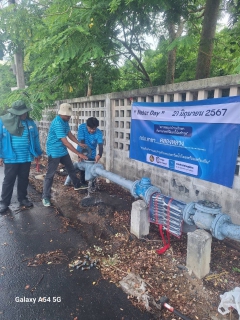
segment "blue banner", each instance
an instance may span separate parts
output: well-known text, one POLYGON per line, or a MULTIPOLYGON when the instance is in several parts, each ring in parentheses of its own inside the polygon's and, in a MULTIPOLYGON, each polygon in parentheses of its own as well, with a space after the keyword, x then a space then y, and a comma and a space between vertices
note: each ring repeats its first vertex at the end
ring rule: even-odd
POLYGON ((130 158, 156 166, 201 179, 216 183, 228 187, 232 187, 236 164, 240 135, 240 96, 230 97, 187 102, 163 103, 148 103, 136 102, 132 104, 132 111, 130 143, 130 158))

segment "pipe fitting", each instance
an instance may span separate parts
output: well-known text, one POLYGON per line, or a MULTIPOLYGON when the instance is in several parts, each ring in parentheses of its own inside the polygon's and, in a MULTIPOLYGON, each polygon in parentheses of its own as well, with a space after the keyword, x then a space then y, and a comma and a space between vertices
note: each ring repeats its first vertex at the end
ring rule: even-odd
POLYGON ((161 193, 161 190, 158 188, 154 186, 150 186, 145 192, 144 196, 143 197, 144 200, 148 205, 150 201, 152 195, 157 192, 161 193))
POLYGON ((93 163, 90 169, 91 175, 92 175, 92 179, 89 180, 91 180, 99 176, 98 172, 97 174, 97 169, 101 169, 104 170, 104 169, 103 165, 98 163, 94 163, 94 165, 93 163))
POLYGON ((211 226, 212 224, 215 219, 215 217, 221 213, 221 206, 220 206, 216 203, 202 200, 197 203, 195 203, 195 212, 192 218, 196 226, 201 229, 211 230, 211 226))
POLYGON ((141 180, 137 180, 133 182, 129 191, 131 192, 131 194, 134 198, 138 198, 139 196, 136 191, 136 187, 140 181, 141 180))
POLYGON ((135 186, 135 190, 136 194, 140 197, 144 197, 146 191, 151 185, 152 187, 150 179, 146 177, 144 177, 140 180, 138 180, 138 182, 135 186))
POLYGON ((144 201, 148 204, 150 201, 151 195, 156 192, 160 192, 161 193, 160 189, 152 185, 150 179, 146 177, 144 177, 140 180, 135 181, 132 187, 132 191, 131 189, 132 194, 136 195, 144 199, 144 201))
MULTIPOLYGON (((213 236, 220 240, 222 240, 226 237, 225 234, 225 228, 226 224, 231 224, 231 219, 227 214, 219 213, 212 222, 210 230, 213 236)), ((238 240, 240 237, 240 232, 239 232, 238 236, 238 240)), ((239 231, 240 231, 240 226, 237 227, 239 227, 239 231)))
POLYGON ((85 160, 83 160, 77 164, 79 170, 85 170, 85 178, 87 181, 92 180, 98 176, 98 174, 96 172, 96 168, 99 167, 103 168, 104 167, 100 164, 96 164, 95 161, 85 160))
POLYGON ((193 225, 195 224, 192 218, 194 216, 195 212, 195 202, 191 202, 187 204, 186 204, 185 208, 183 210, 183 220, 189 225, 193 225))
POLYGON ((210 230, 212 222, 213 222, 215 216, 221 212, 221 205, 220 207, 217 203, 201 200, 203 201, 196 202, 198 203, 193 202, 186 204, 186 205, 183 211, 183 218, 185 222, 189 225, 193 225, 196 224, 196 226, 202 229, 206 229, 210 230))
POLYGON ((200 229, 210 230, 211 228, 212 223, 214 219, 214 216, 208 213, 202 212, 204 211, 196 210, 195 213, 192 218, 196 226, 200 229))
POLYGON ((221 211, 221 206, 219 204, 205 200, 201 200, 196 203, 195 204, 195 208, 200 211, 206 213, 210 214, 215 215, 219 214, 221 211))

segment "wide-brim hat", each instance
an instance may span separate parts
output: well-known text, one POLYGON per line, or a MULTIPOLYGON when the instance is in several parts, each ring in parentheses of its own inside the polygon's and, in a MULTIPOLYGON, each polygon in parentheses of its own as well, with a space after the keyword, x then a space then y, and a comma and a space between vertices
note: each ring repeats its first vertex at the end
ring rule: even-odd
POLYGON ((23 114, 31 111, 32 110, 31 108, 26 106, 25 102, 21 100, 18 100, 16 101, 12 104, 10 110, 9 108, 8 112, 15 115, 23 115, 23 114))
POLYGON ((72 116, 72 106, 70 104, 66 103, 62 103, 59 108, 58 114, 61 115, 72 116))

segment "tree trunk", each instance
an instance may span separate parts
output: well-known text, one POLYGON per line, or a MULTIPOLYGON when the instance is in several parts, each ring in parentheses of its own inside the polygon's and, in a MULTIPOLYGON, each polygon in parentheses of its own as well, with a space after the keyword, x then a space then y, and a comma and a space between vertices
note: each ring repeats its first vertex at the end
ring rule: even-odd
POLYGON ((92 94, 92 89, 93 81, 91 73, 89 76, 88 84, 87 93, 87 97, 91 96, 92 94))
MULTIPOLYGON (((18 47, 15 54, 14 55, 14 60, 15 68, 13 68, 13 72, 14 70, 16 71, 15 76, 16 74, 17 88, 20 89, 25 89, 24 68, 23 70, 23 51, 19 45, 18 46, 18 47)), ((8 5, 15 4, 15 0, 8 0, 8 5)))
MULTIPOLYGON (((176 61, 177 49, 176 47, 174 48, 168 52, 168 58, 167 67, 165 84, 170 84, 174 83, 175 73, 175 67, 176 61)), ((184 25, 183 21, 181 21, 178 26, 178 28, 176 32, 175 29, 175 23, 169 23, 167 27, 168 29, 169 34, 169 38, 170 44, 177 38, 181 36, 183 29, 183 25, 184 25)))
POLYGON ((18 89, 25 89, 24 68, 23 70, 23 53, 21 49, 18 49, 16 53, 14 55, 14 59, 16 70, 16 75, 17 85, 18 89))
POLYGON ((221 0, 206 0, 205 12, 204 15, 202 31, 201 36, 198 53, 197 65, 196 70, 196 79, 201 79, 210 77, 210 70, 214 40, 215 33, 219 10, 221 0))

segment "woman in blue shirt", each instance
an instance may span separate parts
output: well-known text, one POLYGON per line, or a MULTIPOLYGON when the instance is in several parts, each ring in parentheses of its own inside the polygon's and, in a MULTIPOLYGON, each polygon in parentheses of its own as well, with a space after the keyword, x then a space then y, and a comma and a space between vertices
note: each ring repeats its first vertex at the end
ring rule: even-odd
POLYGON ((29 201, 27 197, 27 191, 31 162, 34 158, 38 158, 41 156, 42 152, 40 145, 38 131, 37 127, 33 120, 28 117, 28 113, 32 109, 27 107, 23 101, 19 100, 13 103, 7 114, 0 118, 0 166, 4 166, 4 178, 2 188, 0 207, 0 213, 2 214, 6 212, 11 201, 14 185, 17 177, 17 196, 21 206, 30 207, 34 205, 29 201))

